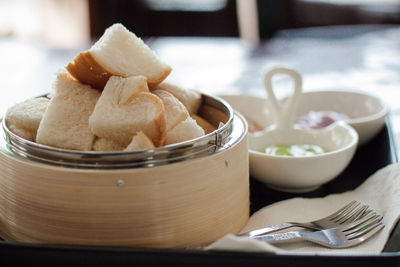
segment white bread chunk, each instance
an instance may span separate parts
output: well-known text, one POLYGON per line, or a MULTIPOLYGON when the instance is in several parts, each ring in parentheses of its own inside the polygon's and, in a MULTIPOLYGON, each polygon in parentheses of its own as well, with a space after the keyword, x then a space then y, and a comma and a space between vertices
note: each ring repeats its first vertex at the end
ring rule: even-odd
POLYGON ((88 126, 88 120, 100 96, 100 92, 87 85, 84 85, 74 79, 66 73, 60 73, 57 77, 54 86, 54 95, 50 102, 46 111, 43 116, 38 129, 36 141, 38 143, 61 148, 77 150, 91 150, 94 137, 88 126))
POLYGON ((102 90, 104 87, 109 77, 113 75, 125 77, 140 75, 146 76, 148 84, 155 85, 161 83, 167 77, 171 71, 171 67, 162 62, 150 48, 139 38, 133 33, 128 30, 121 24, 117 23, 106 29, 102 37, 87 51, 78 54, 74 59, 66 68, 70 72, 72 76, 83 83, 88 84, 95 88, 102 90))
POLYGON ((132 139, 131 143, 123 150, 126 151, 131 151, 144 150, 151 149, 155 148, 155 146, 148 136, 142 131, 139 131, 132 139))
POLYGON ((104 138, 112 140, 121 144, 125 147, 131 142, 132 138, 137 132, 142 131, 158 146, 164 144, 165 132, 165 124, 164 107, 162 101, 156 96, 148 91, 146 78, 142 76, 134 76, 127 78, 114 76, 109 79, 93 112, 89 119, 90 128, 95 135, 104 138))
POLYGON ((104 138, 98 137, 96 137, 93 144, 92 150, 97 151, 120 151, 124 150, 125 147, 121 144, 112 140, 104 138))
POLYGON ((194 90, 189 89, 185 89, 176 85, 166 82, 164 82, 150 89, 153 90, 151 91, 159 89, 167 91, 176 97, 187 109, 190 115, 196 114, 198 111, 201 104, 201 94, 198 92, 194 90))
POLYGON ((36 134, 31 131, 27 130, 22 127, 19 127, 12 123, 9 124, 7 121, 7 126, 10 131, 16 135, 26 140, 32 141, 34 142, 36 138, 36 134))
POLYGON ((198 125, 205 131, 205 135, 206 134, 210 133, 217 129, 216 127, 209 122, 203 118, 197 115, 192 115, 191 117, 195 120, 198 125))
POLYGON ((35 141, 38 128, 43 115, 46 110, 49 103, 49 99, 44 97, 35 98, 29 99, 25 101, 14 105, 8 109, 5 117, 7 126, 13 133, 27 140, 31 141, 35 141))
POLYGON ((185 106, 175 97, 170 93, 164 90, 156 90, 151 93, 153 93, 159 97, 163 102, 164 106, 166 123, 166 131, 169 131, 182 121, 186 119, 189 115, 189 114, 185 106))
POLYGON ((113 103, 117 105, 124 105, 130 103, 137 94, 141 92, 149 92, 149 90, 146 77, 142 76, 134 76, 126 78, 121 77, 117 76, 111 76, 107 83, 107 91, 102 92, 103 97, 99 100, 109 100, 113 103))
POLYGON ((188 118, 180 123, 171 130, 166 133, 165 144, 167 145, 181 142, 196 138, 204 135, 205 133, 203 129, 198 125, 197 124, 195 120, 190 117, 188 117, 188 118))

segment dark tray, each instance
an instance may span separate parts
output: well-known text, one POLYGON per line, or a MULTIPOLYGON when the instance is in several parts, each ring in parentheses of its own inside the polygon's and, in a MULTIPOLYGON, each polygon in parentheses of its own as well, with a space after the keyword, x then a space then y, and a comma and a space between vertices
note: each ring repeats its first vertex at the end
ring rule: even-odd
MULTIPOLYGON (((340 266, 400 266, 400 222, 392 232, 390 238, 381 254, 372 256, 285 256, 266 253, 256 253, 221 251, 211 251, 176 249, 160 249, 118 248, 73 246, 26 244, 0 241, 0 266, 14 266, 19 263, 23 263, 36 266, 47 264, 54 266, 66 265, 71 266, 102 266, 107 265, 111 266, 132 265, 158 266, 162 265, 171 266, 181 265, 234 266, 267 266, 271 264, 278 264, 285 266, 335 265, 340 266)), ((397 151, 394 143, 390 124, 387 122, 384 128, 372 141, 357 150, 356 154, 352 161, 342 174, 331 182, 326 184, 314 192, 302 194, 293 194, 278 192, 270 189, 263 184, 253 179, 250 180, 251 200, 251 213, 269 204, 282 200, 294 197, 321 197, 329 194, 342 192, 356 188, 360 184, 377 170, 387 165, 398 161, 397 151)))

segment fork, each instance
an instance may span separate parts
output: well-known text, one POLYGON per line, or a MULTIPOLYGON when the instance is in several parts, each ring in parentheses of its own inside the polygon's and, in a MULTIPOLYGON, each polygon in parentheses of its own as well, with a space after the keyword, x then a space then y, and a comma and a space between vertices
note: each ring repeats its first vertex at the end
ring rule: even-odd
POLYGON ((384 226, 381 221, 383 217, 373 212, 365 217, 349 224, 338 226, 334 228, 311 232, 309 231, 293 231, 289 232, 256 236, 251 237, 251 238, 263 241, 267 241, 272 243, 291 240, 306 240, 330 248, 348 248, 359 244, 367 240, 382 229, 384 226))
POLYGON ((278 231, 294 227, 300 227, 312 230, 321 230, 329 228, 333 228, 343 224, 352 222, 356 220, 365 216, 371 212, 366 205, 362 205, 357 201, 352 201, 340 209, 328 216, 324 218, 309 222, 302 223, 298 222, 286 222, 262 228, 254 230, 244 233, 237 235, 251 237, 261 235, 278 231))

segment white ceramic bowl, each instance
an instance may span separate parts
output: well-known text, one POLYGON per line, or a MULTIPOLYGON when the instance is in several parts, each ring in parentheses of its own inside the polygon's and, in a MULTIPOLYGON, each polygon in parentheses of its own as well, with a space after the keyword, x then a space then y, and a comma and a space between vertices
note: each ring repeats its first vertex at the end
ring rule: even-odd
MULTIPOLYGON (((250 129, 252 122, 253 122, 260 126, 263 130, 264 129, 273 124, 274 124, 275 120, 273 116, 272 111, 266 107, 266 99, 261 97, 251 95, 241 94, 237 94, 235 95, 220 95, 218 96, 227 101, 232 107, 234 109, 240 113, 244 116, 248 123, 250 129)), ((249 133, 250 135, 254 134, 249 129, 249 133)))
MULTIPOLYGON (((388 108, 382 100, 375 96, 364 92, 354 91, 331 90, 327 91, 314 91, 304 92, 300 95, 297 109, 296 116, 300 116, 312 111, 332 111, 347 114, 350 118, 345 121, 356 130, 359 136, 359 145, 363 145, 372 139, 383 127, 385 123, 385 118, 388 112, 388 108)), ((264 128, 269 126, 274 123, 274 119, 270 110, 265 108, 266 102, 266 98, 248 95, 221 95, 221 98, 225 99, 233 108, 243 114, 245 118, 255 122, 264 128)))
POLYGON ((340 174, 347 166, 351 160, 356 150, 358 139, 358 135, 355 130, 344 122, 337 122, 325 128, 311 131, 302 129, 278 130, 269 131, 264 133, 260 132, 249 138, 250 170, 251 176, 265 183, 270 187, 279 191, 292 192, 308 192, 316 189, 323 184, 328 182, 340 174), (304 156, 300 157, 288 156, 280 156, 270 155, 260 152, 270 145, 276 145, 283 144, 289 145, 300 144, 312 144, 317 145, 327 150, 328 152, 312 156, 304 156))
MULTIPOLYGON (((311 130, 293 129, 276 132, 271 131, 267 138, 257 138, 261 135, 266 134, 262 131, 253 133, 249 133, 249 148, 250 172, 252 177, 266 184, 270 187, 279 191, 292 192, 308 192, 316 189, 323 184, 328 182, 336 177, 344 170, 351 160, 355 153, 358 141, 358 134, 354 129, 345 123, 341 122, 337 122, 321 130, 311 130), (279 156, 274 156, 268 155, 259 151, 272 144, 299 144, 302 143, 308 143, 318 145, 330 151, 330 152, 314 156, 301 157, 279 156)), ((268 103, 265 98, 248 95, 219 95, 225 100, 237 111, 241 113, 245 118, 255 122, 264 128, 271 126, 275 121, 268 103)), ((305 103, 300 103, 299 108, 305 103)))
POLYGON ((349 116, 349 119, 345 119, 346 122, 356 130, 359 135, 359 145, 365 144, 369 141, 381 130, 385 123, 385 118, 388 111, 387 107, 382 100, 375 96, 364 92, 354 91, 331 90, 327 91, 316 91, 304 92, 300 95, 296 113, 297 117, 303 115, 311 111, 331 111, 343 113, 349 116))

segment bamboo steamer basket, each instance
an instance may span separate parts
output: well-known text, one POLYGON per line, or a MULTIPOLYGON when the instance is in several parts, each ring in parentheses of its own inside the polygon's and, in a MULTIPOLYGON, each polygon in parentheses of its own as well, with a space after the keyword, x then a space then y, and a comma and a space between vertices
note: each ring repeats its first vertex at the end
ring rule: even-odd
POLYGON ((215 125, 223 121, 224 125, 212 133, 197 139, 152 150, 133 152, 83 152, 53 148, 25 140, 9 131, 4 120, 0 145, 0 236, 5 240, 21 242, 38 243, 166 248, 194 246, 208 244, 229 233, 238 233, 247 222, 249 215, 249 169, 247 139, 247 124, 241 115, 234 112, 228 104, 219 98, 203 94, 200 114, 215 125))

